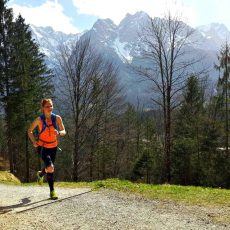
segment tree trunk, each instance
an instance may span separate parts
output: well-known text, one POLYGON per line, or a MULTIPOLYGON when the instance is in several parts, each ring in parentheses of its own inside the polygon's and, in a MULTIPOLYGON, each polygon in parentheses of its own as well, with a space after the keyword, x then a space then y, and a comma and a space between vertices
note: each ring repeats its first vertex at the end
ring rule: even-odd
POLYGON ((93 160, 94 146, 92 142, 91 147, 91 149, 89 157, 89 173, 90 181, 93 181, 93 160))
POLYGON ((79 177, 78 173, 79 169, 78 167, 79 157, 79 136, 78 131, 76 128, 75 135, 75 139, 74 154, 74 158, 73 173, 73 181, 78 181, 79 177))
POLYGON ((26 143, 25 148, 26 152, 25 150, 26 154, 26 182, 28 183, 30 178, 29 177, 29 157, 28 142, 28 135, 26 131, 25 136, 25 145, 26 143))
POLYGON ((170 183, 171 181, 171 111, 170 92, 167 92, 167 96, 166 115, 165 135, 165 142, 166 140, 165 146, 166 166, 166 177, 167 183, 170 183))
POLYGON ((229 74, 227 70, 227 63, 226 65, 226 70, 225 85, 226 89, 225 90, 225 113, 226 113, 225 117, 225 121, 226 125, 225 123, 226 128, 225 126, 226 138, 225 140, 226 144, 225 142, 226 151, 226 155, 228 158, 229 154, 229 131, 228 124, 229 126, 228 122, 229 124, 228 118, 229 120, 228 115, 228 111, 229 113, 228 108, 228 80, 229 74))
POLYGON ((8 117, 7 120, 8 118, 7 125, 7 147, 9 160, 10 166, 10 172, 13 173, 14 173, 14 165, 13 160, 14 156, 13 158, 12 143, 12 139, 10 131, 11 127, 10 122, 8 117))

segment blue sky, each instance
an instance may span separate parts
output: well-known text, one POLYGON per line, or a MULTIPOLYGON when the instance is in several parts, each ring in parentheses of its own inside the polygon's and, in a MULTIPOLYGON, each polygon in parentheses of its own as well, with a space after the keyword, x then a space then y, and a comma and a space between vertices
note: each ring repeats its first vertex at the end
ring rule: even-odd
POLYGON ((16 16, 20 12, 27 22, 27 23, 36 25, 37 26, 50 26, 54 28, 54 30, 62 31, 66 33, 74 33, 81 32, 87 29, 90 29, 94 23, 99 18, 111 18, 117 25, 124 18, 127 13, 133 14, 139 11, 144 11, 152 17, 156 16, 161 18, 169 8, 172 13, 179 12, 185 22, 194 27, 207 24, 214 22, 223 23, 230 29, 230 15, 229 11, 230 7, 230 0, 9 0, 8 6, 13 8, 16 16))

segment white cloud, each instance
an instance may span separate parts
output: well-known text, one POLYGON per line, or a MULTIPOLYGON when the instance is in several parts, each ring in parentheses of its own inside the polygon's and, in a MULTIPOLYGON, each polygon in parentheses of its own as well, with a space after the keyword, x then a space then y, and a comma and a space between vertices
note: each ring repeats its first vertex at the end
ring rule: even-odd
POLYGON ((38 26, 51 26, 54 30, 59 31, 61 31, 67 33, 77 33, 80 31, 72 24, 71 19, 64 14, 62 5, 57 2, 59 1, 55 0, 48 0, 43 4, 41 5, 36 7, 28 6, 22 6, 15 4, 11 4, 10 7, 12 7, 15 15, 16 16, 20 13, 25 19, 26 23, 32 24, 38 26))
POLYGON ((133 14, 139 11, 143 11, 147 13, 152 17, 162 17, 169 9, 172 14, 179 13, 185 21, 189 24, 193 26, 196 24, 197 18, 196 14, 194 9, 190 7, 183 4, 182 0, 177 1, 173 0, 160 0, 162 1, 156 0, 72 0, 75 7, 76 7, 79 14, 86 14, 98 16, 100 18, 109 18, 113 20, 117 25, 124 18, 127 13, 133 14))

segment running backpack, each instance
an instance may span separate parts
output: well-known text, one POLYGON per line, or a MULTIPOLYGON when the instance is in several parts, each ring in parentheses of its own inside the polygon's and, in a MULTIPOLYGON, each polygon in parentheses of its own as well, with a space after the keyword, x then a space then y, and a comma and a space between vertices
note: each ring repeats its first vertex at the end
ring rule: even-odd
MULTIPOLYGON (((40 133, 40 134, 44 131, 47 126, 45 119, 45 115, 43 113, 40 117, 42 121, 42 129, 40 133)), ((56 114, 52 113, 51 116, 52 123, 53 127, 57 130, 56 118, 56 114)))

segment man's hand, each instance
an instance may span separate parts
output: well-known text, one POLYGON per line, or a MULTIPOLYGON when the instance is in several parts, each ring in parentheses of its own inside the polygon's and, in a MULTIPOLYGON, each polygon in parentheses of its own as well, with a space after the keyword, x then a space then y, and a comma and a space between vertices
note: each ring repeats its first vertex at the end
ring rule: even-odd
POLYGON ((60 132, 59 130, 59 135, 61 136, 65 136, 66 134, 65 128, 62 121, 61 117, 58 115, 56 115, 57 120, 57 124, 59 128, 60 132))
POLYGON ((55 129, 54 131, 54 135, 58 136, 60 133, 59 131, 55 129))
POLYGON ((66 133, 65 130, 61 130, 63 131, 59 131, 59 135, 61 136, 65 136, 66 133))
POLYGON ((64 136, 66 134, 65 131, 65 130, 60 131, 56 130, 55 129, 54 134, 57 135, 64 136))
POLYGON ((34 142, 33 145, 35 148, 39 146, 38 145, 37 142, 34 142))

